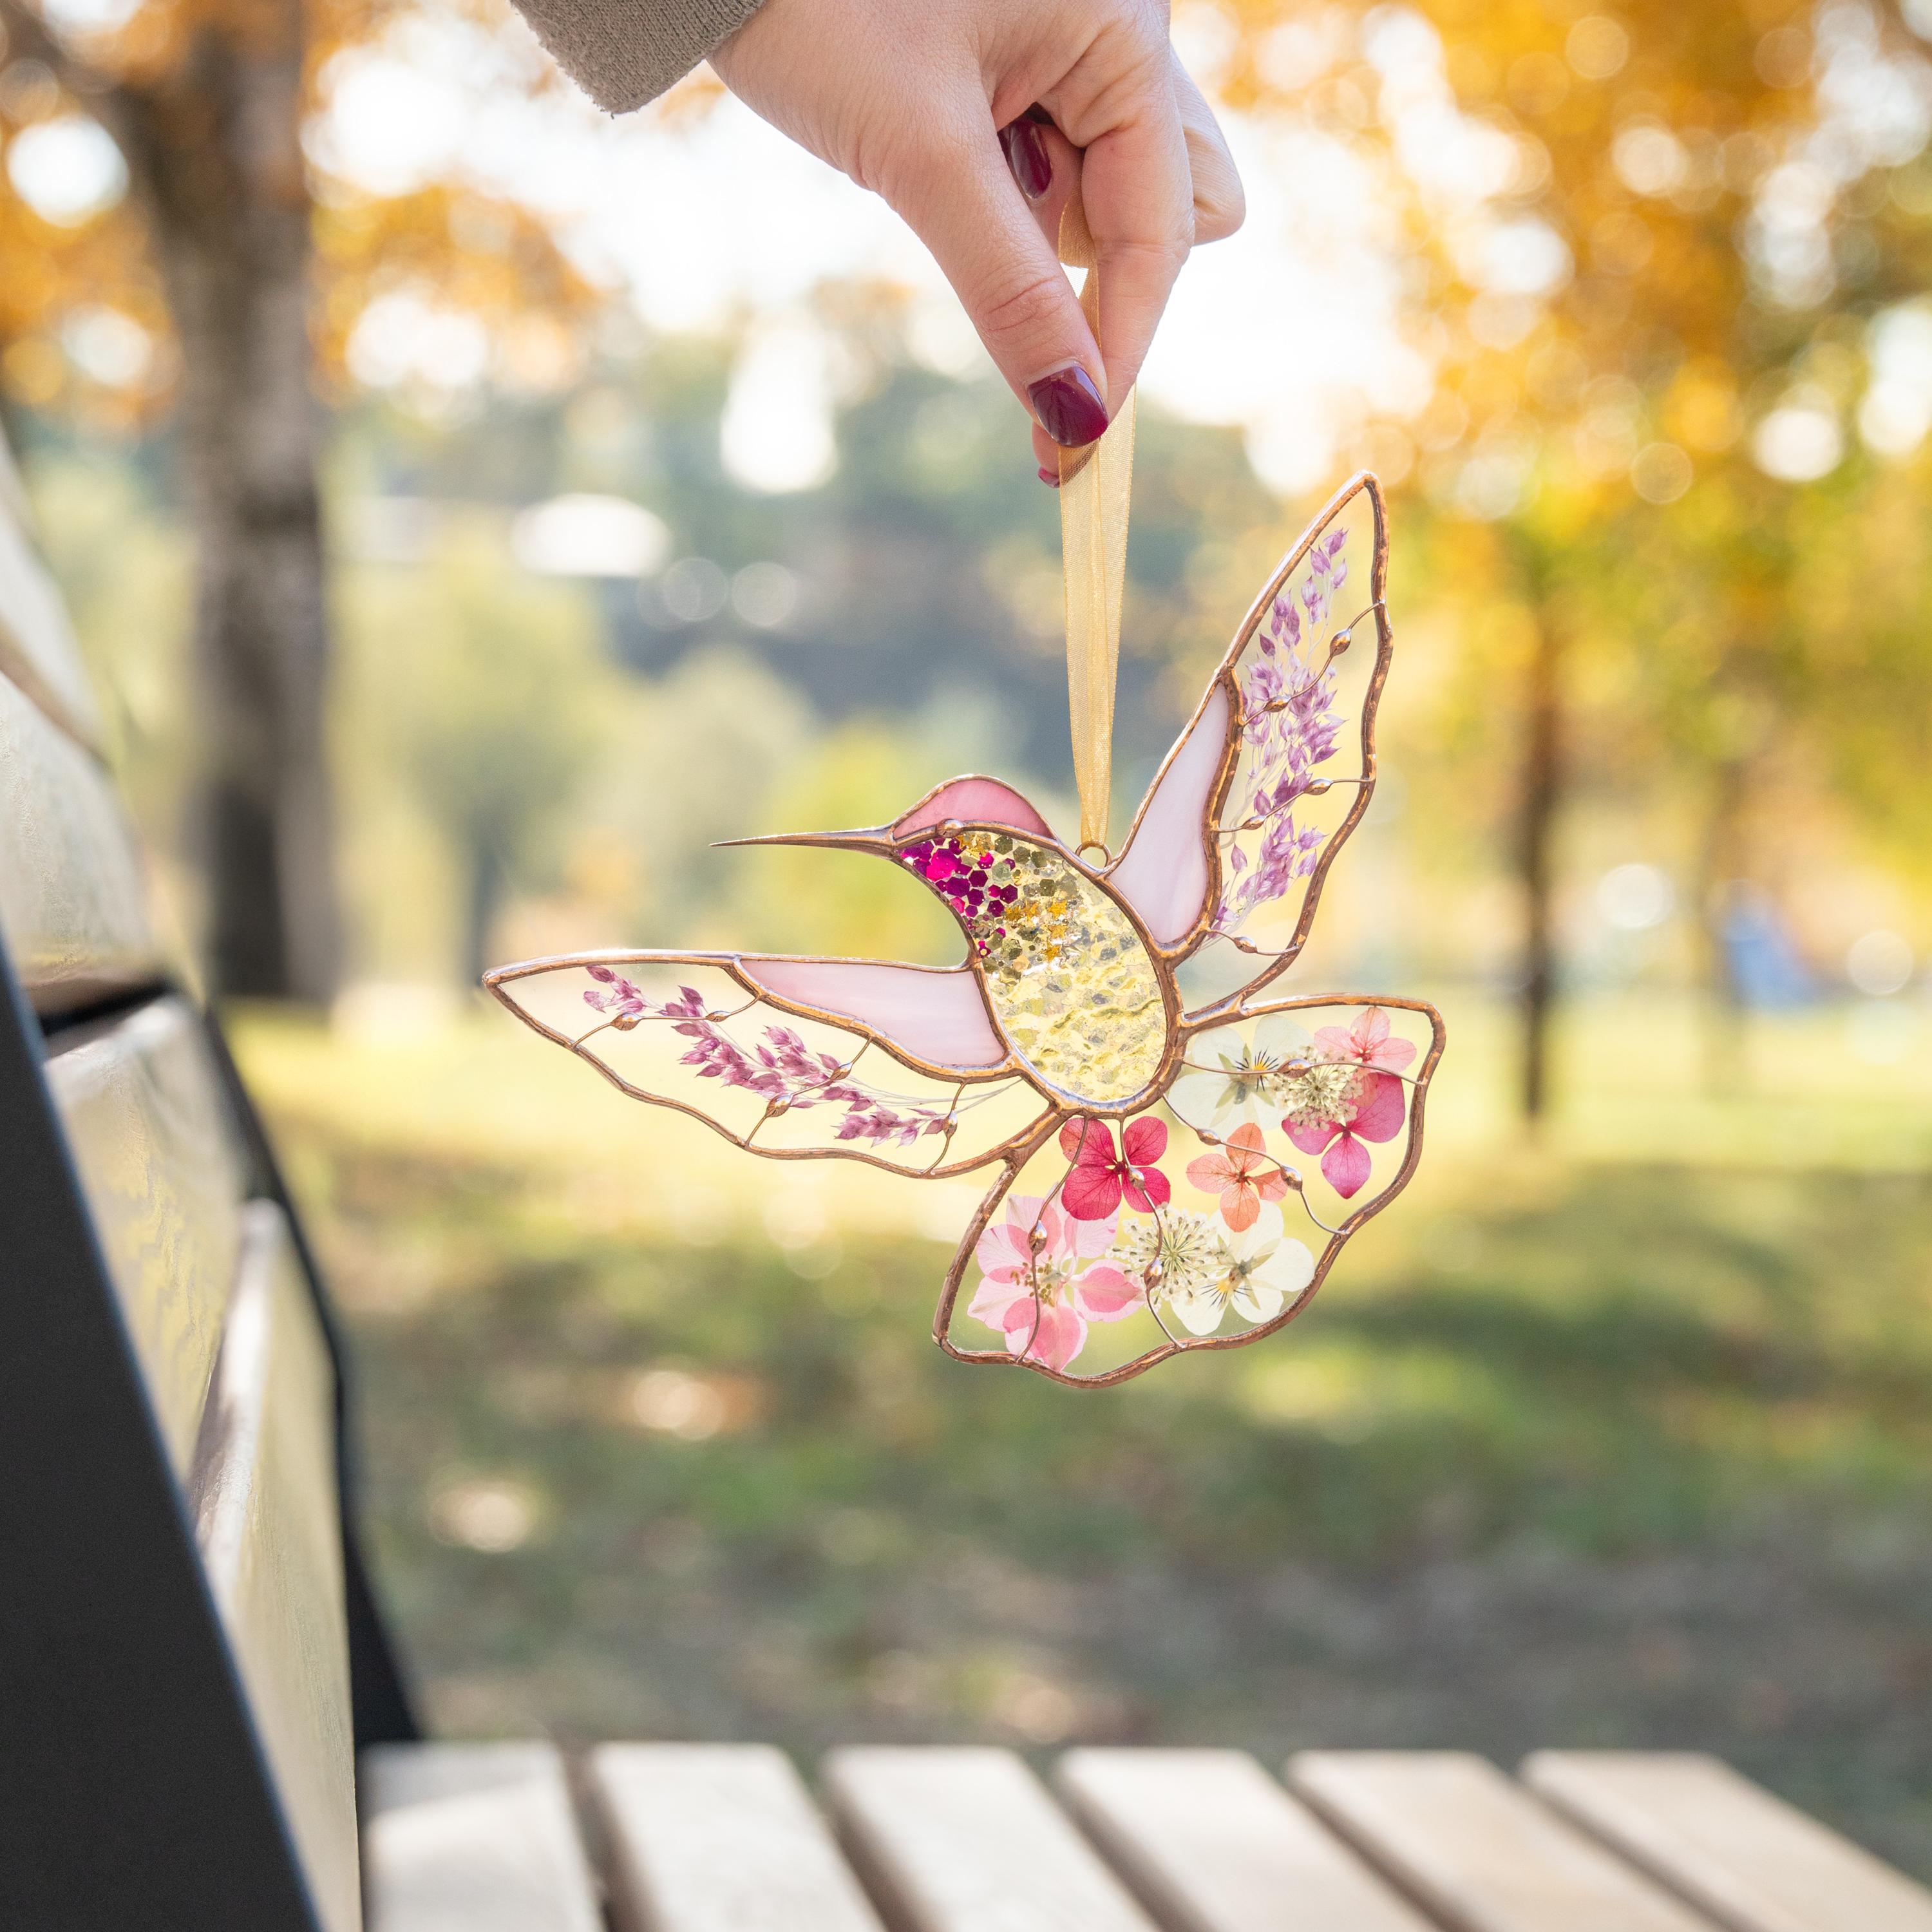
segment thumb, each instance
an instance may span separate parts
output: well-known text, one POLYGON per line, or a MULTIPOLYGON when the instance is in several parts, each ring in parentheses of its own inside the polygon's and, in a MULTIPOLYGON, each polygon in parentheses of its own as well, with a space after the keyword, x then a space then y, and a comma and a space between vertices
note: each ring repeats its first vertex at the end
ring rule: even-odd
POLYGON ((884 188, 885 197, 919 235, 951 284, 996 365, 1048 436, 1061 447, 1077 448, 1097 440, 1108 423, 1105 373, 1097 344, 1054 249, 1016 183, 991 123, 927 143, 884 188))

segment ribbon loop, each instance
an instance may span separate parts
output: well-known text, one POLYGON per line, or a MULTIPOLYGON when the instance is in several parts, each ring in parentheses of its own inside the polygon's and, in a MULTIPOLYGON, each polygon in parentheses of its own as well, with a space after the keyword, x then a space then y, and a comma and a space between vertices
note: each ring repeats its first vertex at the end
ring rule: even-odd
MULTIPOLYGON (((1097 444, 1060 452, 1060 500, 1072 750, 1081 808, 1080 847, 1106 850, 1115 695, 1134 445, 1136 398, 1130 391, 1097 444)), ((1080 303, 1097 336, 1100 315, 1096 252, 1077 191, 1062 214, 1058 250, 1064 262, 1087 271, 1080 303)))

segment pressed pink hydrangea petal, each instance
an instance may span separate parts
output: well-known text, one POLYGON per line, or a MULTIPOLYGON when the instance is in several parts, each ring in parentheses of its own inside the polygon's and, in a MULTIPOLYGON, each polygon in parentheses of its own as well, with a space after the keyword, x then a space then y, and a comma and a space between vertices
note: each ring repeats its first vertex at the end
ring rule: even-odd
POLYGON ((1006 1343, 1011 1352, 1057 1370, 1066 1367, 1080 1353, 1086 1339, 1086 1322, 1072 1306, 1058 1304, 1040 1307, 1036 1324, 1028 1310, 1024 1318, 1009 1326, 1006 1343))
POLYGON ((1005 1204, 1006 1219, 987 1227, 974 1248, 974 1260, 986 1274, 1008 1278, 1028 1272, 1031 1262, 1030 1232, 1043 1210, 1039 1197, 1010 1196, 1005 1204))
POLYGON ((1102 1166, 1111 1164, 1116 1157, 1112 1130, 1103 1122, 1082 1116, 1066 1123, 1058 1137, 1060 1150, 1067 1158, 1087 1165, 1102 1166))
POLYGON ((1336 1132, 1336 1123, 1325 1120, 1296 1125, 1289 1119, 1283 1119, 1282 1126, 1293 1144, 1303 1152, 1313 1156, 1322 1153, 1336 1132))
POLYGON ((974 1259, 987 1280, 1008 1283, 1022 1280, 1028 1272, 1028 1259, 1008 1228, 1004 1227, 988 1231, 982 1235, 974 1251, 974 1259))
POLYGON ((1150 1165, 1160 1159, 1166 1148, 1168 1132, 1166 1124, 1156 1117, 1145 1114, 1127 1124, 1122 1138, 1126 1162, 1136 1166, 1150 1165))
POLYGON ((1321 1169, 1331 1186, 1345 1199, 1352 1197, 1370 1177, 1372 1162, 1366 1147, 1350 1132, 1346 1132, 1339 1136, 1323 1158, 1321 1169))
POLYGON ((1365 1065, 1393 1072, 1404 1070, 1415 1058, 1416 1048, 1412 1041, 1391 1036, 1389 1017, 1381 1008, 1370 1007, 1358 1016, 1347 1029, 1332 1025, 1318 1029, 1314 1038, 1316 1052, 1324 1058, 1333 1060, 1354 1060, 1365 1065))
POLYGON ((1407 1115, 1403 1084, 1389 1073, 1375 1072, 1364 1076, 1358 1097, 1354 1118, 1348 1124, 1349 1132, 1365 1139, 1379 1142, 1390 1140, 1401 1129, 1407 1115))
POLYGON ((1023 1284, 998 1280, 990 1275, 980 1283, 968 1310, 968 1316, 988 1327, 1005 1334, 1010 1324, 1010 1312, 1016 1306, 1030 1305, 1030 1291, 1023 1284))
POLYGON ((1070 1172, 1062 1186, 1060 1198, 1069 1214, 1078 1220, 1097 1221, 1118 1212, 1123 1192, 1121 1180, 1112 1168, 1076 1164, 1070 1172))
POLYGON ((1076 1307, 1089 1321, 1111 1322, 1124 1318, 1139 1306, 1144 1298, 1142 1284, 1117 1268, 1103 1264, 1089 1269, 1074 1280, 1073 1290, 1076 1307))
MULTIPOLYGON (((1050 1241, 1051 1251, 1059 1258, 1090 1259, 1106 1253, 1113 1244, 1118 1216, 1113 1214, 1087 1220, 1065 1214, 1059 1215, 1059 1228, 1050 1241)), ((1050 1204, 1049 1214, 1058 1210, 1050 1204)))
POLYGON ((1169 1203, 1172 1192, 1169 1178, 1157 1168, 1136 1169, 1136 1180, 1124 1185, 1123 1190, 1127 1204, 1138 1212, 1149 1213, 1169 1203))

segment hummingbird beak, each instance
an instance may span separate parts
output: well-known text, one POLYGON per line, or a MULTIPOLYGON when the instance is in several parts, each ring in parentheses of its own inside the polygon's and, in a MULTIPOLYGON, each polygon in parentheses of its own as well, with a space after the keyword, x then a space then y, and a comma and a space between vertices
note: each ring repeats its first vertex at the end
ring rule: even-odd
POLYGON ((892 856, 896 849, 890 838, 878 830, 769 835, 714 842, 712 849, 755 847, 800 847, 864 852, 883 856, 892 856))

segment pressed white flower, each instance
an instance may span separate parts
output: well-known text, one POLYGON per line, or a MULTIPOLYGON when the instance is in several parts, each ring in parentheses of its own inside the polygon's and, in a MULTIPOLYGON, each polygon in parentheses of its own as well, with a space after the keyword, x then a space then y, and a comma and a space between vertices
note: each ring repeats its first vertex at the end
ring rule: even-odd
POLYGON ((1286 1234, 1282 1215, 1278 1207, 1264 1206, 1254 1225, 1230 1238, 1232 1264, 1226 1279, 1229 1303, 1247 1321, 1257 1323, 1272 1318, 1288 1300, 1306 1287, 1314 1275, 1315 1258, 1304 1242, 1286 1234))
POLYGON ((1264 1204, 1253 1226, 1223 1239, 1220 1266, 1210 1275, 1194 1274, 1184 1290, 1169 1290, 1164 1298, 1176 1317, 1193 1335, 1208 1335, 1217 1330, 1230 1308, 1250 1324, 1270 1320, 1312 1279, 1315 1260, 1305 1244, 1285 1235, 1283 1217, 1279 1208, 1264 1204))
POLYGON ((1279 1111, 1284 1125, 1291 1131, 1325 1121, 1345 1125, 1353 1119, 1363 1082, 1363 1070, 1359 1065, 1343 1062, 1295 1062, 1293 1072, 1283 1066, 1268 1078, 1268 1097, 1279 1111))
POLYGON ((1288 1015, 1270 1015, 1252 1026, 1233 1025, 1199 1036, 1189 1043, 1186 1056, 1189 1067, 1175 1082, 1168 1100, 1173 1112, 1188 1124, 1222 1138, 1241 1124, 1267 1127, 1276 1126, 1283 1108, 1277 1094, 1289 1066, 1312 1068, 1312 1042, 1309 1032, 1288 1015))
POLYGON ((1214 1216, 1166 1209, 1150 1220, 1137 1220, 1117 1245, 1114 1255, 1123 1268, 1143 1282, 1150 1300, 1162 1301, 1179 1310, 1226 1274, 1232 1262, 1229 1248, 1214 1216))

